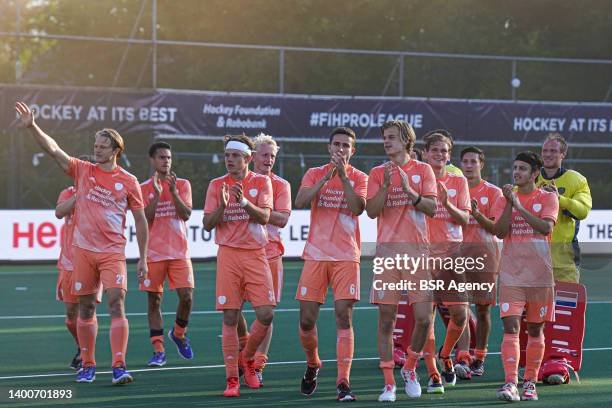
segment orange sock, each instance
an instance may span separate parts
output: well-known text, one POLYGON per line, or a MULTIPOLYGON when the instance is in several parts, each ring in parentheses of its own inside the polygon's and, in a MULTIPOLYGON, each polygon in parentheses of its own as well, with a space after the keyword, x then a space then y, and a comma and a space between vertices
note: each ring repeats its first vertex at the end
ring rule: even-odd
POLYGON ((242 351, 248 342, 249 335, 248 333, 244 336, 240 336, 239 339, 239 350, 242 351))
POLYGON ((541 365, 545 350, 545 339, 543 335, 536 337, 528 336, 528 340, 526 350, 526 354, 524 379, 533 381, 537 381, 537 375, 541 365))
POLYGON ((385 385, 390 384, 394 385, 395 384, 396 384, 393 371, 395 366, 395 365, 394 361, 380 361, 379 367, 380 367, 383 373, 385 385))
POLYGON ((412 351, 410 347, 409 346, 406 352, 406 360, 404 366, 405 369, 410 370, 416 370, 416 365, 421 356, 421 353, 417 353, 413 351, 412 351))
POLYGON ((342 382, 346 382, 348 386, 350 383, 349 379, 351 366, 354 353, 354 333, 352 327, 348 329, 337 329, 337 341, 336 345, 337 365, 337 380, 336 384, 338 385, 342 382))
POLYGON ((258 351, 255 354, 254 359, 255 363, 254 365, 256 369, 263 370, 265 367, 268 359, 266 354, 265 354, 258 351))
POLYGON ((239 377, 238 362, 239 346, 237 330, 236 326, 229 326, 223 323, 222 328, 222 350, 226 371, 226 378, 239 377))
POLYGON ((444 344, 439 354, 444 357, 449 357, 452 351, 463 332, 465 326, 459 326, 451 319, 448 324, 444 344))
POLYGON ((244 360, 247 361, 253 360, 256 351, 259 346, 265 337, 270 326, 266 326, 259 322, 259 320, 255 320, 251 326, 250 333, 248 340, 242 352, 244 360))
POLYGON ((67 318, 65 320, 65 325, 77 344, 78 345, 79 344, 78 340, 77 329, 77 323, 75 318, 75 320, 71 320, 67 318))
POLYGON ((164 338, 163 334, 158 336, 154 336, 150 337, 151 344, 153 345, 154 350, 156 353, 165 351, 164 344, 164 338))
POLYGON ((464 362, 468 365, 470 365, 472 361, 472 357, 469 351, 467 350, 458 350, 460 351, 456 351, 456 360, 460 362, 464 362))
POLYGON ((428 338, 424 346, 423 353, 423 358, 427 368, 428 376, 435 374, 439 374, 436 362, 436 352, 435 337, 433 327, 432 327, 429 333, 428 338))
POLYGON ((184 339, 186 335, 186 331, 187 329, 186 327, 182 327, 180 326, 175 322, 173 330, 174 336, 180 339, 184 339))
POLYGON ((302 345, 305 352, 308 366, 313 367, 321 367, 321 362, 318 353, 318 335, 316 326, 311 330, 307 331, 303 331, 300 326, 299 330, 299 334, 302 345))
POLYGON ((481 349, 476 348, 474 351, 474 357, 484 362, 487 354, 487 348, 481 349))
POLYGON ((112 367, 116 367, 121 366, 125 367, 126 365, 125 361, 129 335, 129 327, 128 320, 124 317, 120 318, 113 318, 111 322, 110 331, 110 339, 112 355, 112 367))
POLYGON ((519 334, 512 334, 504 333, 501 349, 502 362, 503 364, 505 375, 505 383, 512 382, 516 384, 518 383, 518 367, 520 355, 520 351, 519 334))
POLYGON ((95 315, 90 319, 85 319, 77 318, 77 330, 79 341, 80 341, 81 355, 84 367, 92 366, 96 366, 95 355, 95 348, 98 325, 96 316, 95 315))

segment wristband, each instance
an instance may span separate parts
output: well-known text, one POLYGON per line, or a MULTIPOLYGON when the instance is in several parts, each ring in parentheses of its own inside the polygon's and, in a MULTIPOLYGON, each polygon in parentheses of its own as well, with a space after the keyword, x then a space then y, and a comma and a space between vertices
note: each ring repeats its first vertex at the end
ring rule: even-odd
POLYGON ((248 200, 244 197, 242 197, 241 201, 239 203, 240 207, 244 208, 248 203, 248 200))
POLYGON ((412 202, 413 206, 415 206, 415 207, 420 203, 422 199, 422 195, 419 194, 417 198, 412 202))

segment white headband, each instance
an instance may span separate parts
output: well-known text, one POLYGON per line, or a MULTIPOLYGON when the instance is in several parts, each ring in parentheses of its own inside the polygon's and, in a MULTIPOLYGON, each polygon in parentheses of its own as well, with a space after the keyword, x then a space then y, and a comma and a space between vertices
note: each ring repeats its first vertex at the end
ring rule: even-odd
POLYGON ((242 142, 234 140, 230 140, 226 145, 225 149, 226 151, 231 149, 240 151, 247 154, 247 155, 251 155, 251 150, 248 145, 242 142))

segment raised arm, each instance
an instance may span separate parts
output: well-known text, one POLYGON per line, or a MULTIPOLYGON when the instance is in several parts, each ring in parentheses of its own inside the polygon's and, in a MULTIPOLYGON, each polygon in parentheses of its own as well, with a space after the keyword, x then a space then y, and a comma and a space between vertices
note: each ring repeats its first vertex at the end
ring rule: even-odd
POLYGON ((43 132, 43 130, 35 123, 34 114, 26 104, 22 102, 16 102, 15 109, 23 126, 25 127, 34 138, 37 143, 47 154, 51 156, 62 169, 64 172, 68 170, 70 163, 70 156, 61 149, 55 140, 43 132))
MULTIPOLYGON (((178 189, 176 187, 176 182, 177 178, 175 173, 171 172, 169 179, 169 189, 172 196, 173 202, 175 206, 176 213, 183 221, 187 221, 191 217, 192 208, 187 205, 180 196, 178 189)), ((188 194, 191 195, 191 191, 189 188, 188 194)))

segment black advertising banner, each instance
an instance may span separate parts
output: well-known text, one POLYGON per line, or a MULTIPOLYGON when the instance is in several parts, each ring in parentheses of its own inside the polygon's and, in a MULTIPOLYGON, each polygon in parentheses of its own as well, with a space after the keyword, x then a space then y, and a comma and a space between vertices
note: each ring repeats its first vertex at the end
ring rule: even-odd
POLYGON ((200 92, 125 92, 82 89, 55 89, 23 87, 5 87, 0 90, 0 125, 3 130, 15 127, 16 122, 13 106, 15 101, 22 100, 37 110, 39 124, 50 133, 61 132, 91 133, 103 127, 112 127, 121 132, 150 132, 158 134, 220 136, 230 133, 245 133, 251 136, 261 132, 284 138, 326 138, 332 128, 339 126, 349 126, 357 132, 359 139, 374 139, 379 137, 379 126, 388 119, 401 119, 411 123, 419 136, 427 131, 438 128, 448 129, 458 140, 468 142, 538 142, 549 132, 560 132, 572 143, 612 143, 612 104, 537 103, 500 101, 369 98, 315 97, 263 95, 258 96, 200 92))

